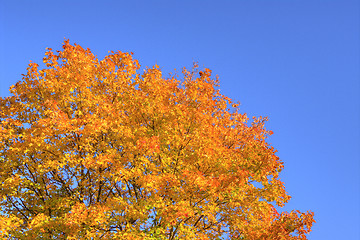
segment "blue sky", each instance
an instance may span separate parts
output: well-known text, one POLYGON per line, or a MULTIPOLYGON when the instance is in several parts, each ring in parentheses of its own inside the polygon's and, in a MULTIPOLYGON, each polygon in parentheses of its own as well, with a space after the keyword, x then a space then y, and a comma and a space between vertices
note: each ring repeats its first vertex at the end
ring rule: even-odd
POLYGON ((278 155, 285 163, 285 168, 281 175, 287 190, 293 198, 283 210, 298 209, 302 211, 314 210, 316 222, 308 239, 360 239, 360 92, 360 23, 360 2, 347 0, 266 0, 247 0, 221 1, 189 0, 99 1, 10 1, 0 0, 0 96, 7 96, 9 87, 20 80, 30 60, 41 63, 47 46, 59 50, 65 38, 90 50, 102 59, 110 50, 132 51, 143 67, 158 64, 165 74, 184 67, 191 67, 195 60, 202 67, 210 68, 220 77, 221 92, 242 104, 241 109, 249 115, 270 117, 266 128, 273 130, 274 134, 269 140, 278 151, 278 155))

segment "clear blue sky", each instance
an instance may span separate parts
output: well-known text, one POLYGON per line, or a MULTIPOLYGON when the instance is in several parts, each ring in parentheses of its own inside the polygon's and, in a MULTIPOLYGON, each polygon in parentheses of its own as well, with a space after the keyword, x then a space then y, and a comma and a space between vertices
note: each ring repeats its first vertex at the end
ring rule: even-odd
POLYGON ((316 223, 308 239, 315 240, 360 239, 360 153, 360 87, 359 60, 360 32, 359 2, 347 0, 266 0, 207 1, 203 0, 181 1, 164 0, 124 1, 39 1, 12 1, 0 0, 0 97, 9 95, 8 88, 20 79, 30 60, 41 63, 46 47, 60 49, 64 38, 90 49, 99 57, 105 56, 109 50, 132 51, 143 67, 158 64, 165 73, 190 66, 197 60, 200 66, 209 68, 220 77, 222 93, 242 103, 242 110, 250 115, 269 116, 268 128, 275 132, 269 141, 279 150, 278 154, 285 163, 285 169, 280 176, 292 198, 284 210, 298 209, 302 211, 311 210, 315 212, 316 223))

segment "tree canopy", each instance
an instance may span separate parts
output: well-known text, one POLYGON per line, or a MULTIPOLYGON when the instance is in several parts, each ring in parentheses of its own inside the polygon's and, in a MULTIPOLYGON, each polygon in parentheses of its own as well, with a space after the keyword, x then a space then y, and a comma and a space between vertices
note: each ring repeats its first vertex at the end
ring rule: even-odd
POLYGON ((65 40, 62 51, 47 49, 43 61, 46 65, 41 69, 37 63, 30 63, 22 80, 10 88, 11 96, 0 99, 0 237, 7 239, 245 239, 305 239, 314 221, 312 212, 303 213, 299 211, 278 212, 290 198, 278 176, 284 165, 276 154, 276 150, 267 142, 267 137, 273 133, 265 128, 266 118, 262 117, 249 119, 230 98, 219 93, 219 80, 211 76, 209 68, 199 71, 196 65, 190 70, 184 69, 181 76, 173 75, 165 78, 158 66, 146 68, 141 75, 139 62, 133 59, 132 53, 112 52, 101 61, 89 50, 65 40))

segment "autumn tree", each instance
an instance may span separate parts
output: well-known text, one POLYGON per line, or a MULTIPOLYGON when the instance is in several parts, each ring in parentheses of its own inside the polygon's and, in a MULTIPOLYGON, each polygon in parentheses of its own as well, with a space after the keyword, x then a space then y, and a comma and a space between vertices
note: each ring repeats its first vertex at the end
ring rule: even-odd
POLYGON ((231 99, 219 93, 218 80, 211 77, 211 70, 198 71, 197 65, 191 70, 184 69, 181 78, 176 75, 164 78, 159 67, 148 68, 139 75, 140 64, 128 53, 112 52, 101 61, 88 50, 66 40, 61 51, 46 50, 43 70, 35 63, 30 63, 22 80, 10 88, 11 96, 0 99, 0 237, 6 239, 240 239, 254 240, 263 239, 305 239, 314 221, 312 212, 277 212, 290 198, 278 176, 284 165, 276 155, 276 150, 265 141, 272 132, 263 127, 267 118, 248 118, 231 99))

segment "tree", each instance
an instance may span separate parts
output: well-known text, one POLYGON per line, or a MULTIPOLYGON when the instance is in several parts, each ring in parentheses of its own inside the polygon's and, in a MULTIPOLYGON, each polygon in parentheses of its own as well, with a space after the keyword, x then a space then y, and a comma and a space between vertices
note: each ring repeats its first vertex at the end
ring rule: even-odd
POLYGON ((164 79, 158 66, 146 69, 142 75, 138 74, 139 64, 129 53, 113 52, 100 61, 89 51, 65 41, 62 51, 54 52, 49 48, 44 59, 45 67, 39 71, 39 64, 30 63, 23 80, 10 88, 11 96, 0 99, 0 231, 1 237, 7 239, 247 239, 305 239, 314 221, 312 212, 303 213, 296 211, 279 213, 275 207, 284 205, 290 198, 278 176, 284 165, 276 155, 276 150, 265 141, 272 132, 265 129, 266 118, 254 118, 250 121, 245 114, 240 113, 238 105, 218 92, 219 80, 211 78, 211 71, 207 69, 198 72, 196 64, 191 71, 184 69, 182 81, 176 75, 164 79))

